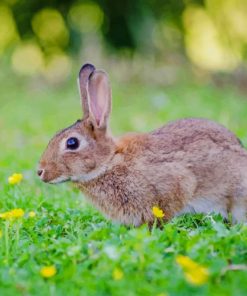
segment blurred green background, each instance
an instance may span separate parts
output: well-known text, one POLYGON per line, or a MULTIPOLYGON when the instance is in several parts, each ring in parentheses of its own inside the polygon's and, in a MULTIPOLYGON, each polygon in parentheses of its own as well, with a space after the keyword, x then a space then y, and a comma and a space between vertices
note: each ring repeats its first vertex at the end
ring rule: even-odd
POLYGON ((0 50, 1 66, 9 65, 14 73, 33 77, 37 76, 51 83, 63 82, 68 77, 74 64, 78 65, 85 60, 91 60, 100 65, 105 65, 106 61, 113 63, 120 73, 131 78, 134 74, 139 75, 141 69, 144 73, 142 79, 149 79, 148 68, 153 74, 153 81, 161 83, 165 80, 172 81, 175 75, 172 69, 168 70, 165 66, 176 67, 182 67, 190 63, 198 69, 215 73, 219 72, 228 73, 235 72, 237 76, 246 75, 247 41, 247 0, 165 0, 128 0, 122 1, 106 0, 84 1, 38 0, 34 1, 24 0, 1 0, 0 9, 0 50), (146 66, 137 64, 145 62, 146 66), (126 60, 129 62, 127 67, 126 60))
POLYGON ((128 131, 150 131, 172 120, 185 117, 206 117, 220 122, 236 133, 243 143, 247 147, 247 0, 241 0, 176 0, 127 0, 123 1, 111 0, 83 1, 63 0, 0 0, 0 144, 0 213, 21 207, 26 213, 22 220, 10 225, 9 233, 5 230, 8 222, 0 219, 0 295, 112 295, 117 296, 134 295, 178 296, 246 295, 246 225, 237 225, 229 227, 219 218, 210 215, 181 217, 166 224, 164 230, 156 229, 151 235, 146 227, 131 229, 107 221, 100 213, 85 202, 81 193, 69 184, 54 186, 42 183, 36 175, 36 167, 41 154, 51 137, 56 131, 69 125, 82 116, 76 80, 81 65, 90 62, 109 73, 113 92, 113 110, 111 118, 111 127, 114 135, 119 135, 128 131), (207 284, 200 287, 189 285, 175 259, 177 254, 184 254, 209 268, 210 276, 207 284), (55 264, 58 274, 49 280, 44 280, 40 275, 40 267, 55 264), (8 177, 14 173, 23 173, 24 179, 21 184, 14 186, 8 184, 8 177), (121 268, 124 275, 122 281, 115 281, 112 274, 116 268, 121 268), (28 211, 36 211, 36 219, 28 218, 28 211))

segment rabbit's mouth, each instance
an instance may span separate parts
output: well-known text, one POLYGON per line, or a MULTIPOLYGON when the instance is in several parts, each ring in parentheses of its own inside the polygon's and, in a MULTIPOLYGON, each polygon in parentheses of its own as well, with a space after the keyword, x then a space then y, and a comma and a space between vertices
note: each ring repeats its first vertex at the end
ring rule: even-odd
POLYGON ((53 184, 57 184, 66 182, 71 180, 71 178, 66 176, 61 175, 61 176, 54 178, 50 178, 50 177, 46 175, 48 174, 43 173, 43 169, 41 173, 40 171, 42 170, 39 170, 38 173, 39 176, 42 181, 46 183, 53 184))
MULTIPOLYGON (((61 172, 57 171, 55 171, 55 173, 50 169, 46 167, 43 165, 44 166, 39 166, 37 173, 39 177, 43 182, 51 184, 57 184, 62 183, 68 181, 72 180, 71 179, 70 177, 65 175, 61 174, 61 172)), ((54 171, 54 166, 53 169, 54 171)))

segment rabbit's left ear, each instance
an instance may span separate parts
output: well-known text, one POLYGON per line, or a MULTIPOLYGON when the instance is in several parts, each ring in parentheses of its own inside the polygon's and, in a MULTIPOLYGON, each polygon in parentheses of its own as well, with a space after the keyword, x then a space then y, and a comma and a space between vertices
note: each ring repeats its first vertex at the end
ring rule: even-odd
POLYGON ((96 126, 94 127, 102 129, 107 128, 108 119, 111 111, 111 89, 109 83, 107 74, 103 71, 97 70, 90 75, 88 84, 89 106, 89 115, 96 126))
POLYGON ((84 64, 80 70, 78 79, 78 83, 82 106, 84 115, 84 119, 89 117, 89 105, 88 86, 89 78, 95 70, 95 67, 91 64, 87 63, 89 64, 84 64))

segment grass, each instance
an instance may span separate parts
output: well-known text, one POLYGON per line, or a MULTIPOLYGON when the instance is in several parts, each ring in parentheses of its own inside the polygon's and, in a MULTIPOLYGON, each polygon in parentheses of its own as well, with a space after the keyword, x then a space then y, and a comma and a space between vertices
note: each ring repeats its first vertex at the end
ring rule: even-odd
MULTIPOLYGON (((55 186, 42 184, 36 176, 36 164, 47 142, 54 132, 81 117, 81 113, 75 80, 70 81, 60 88, 50 88, 37 82, 28 86, 22 81, 15 78, 0 77, 1 92, 0 99, 0 140, 2 144, 0 156, 0 213, 16 208, 22 208, 25 212, 24 217, 9 222, 2 219, 0 225, 2 236, 0 240, 0 295, 129 295, 153 295, 157 296, 172 295, 247 295, 247 272, 246 268, 247 256, 247 225, 230 225, 223 222, 220 216, 186 215, 174 219, 162 229, 153 229, 151 233, 145 225, 137 229, 111 223, 84 201, 83 195, 69 184, 55 186), (176 256, 180 254, 188 256, 209 270, 209 279, 204 285, 196 286, 187 282, 184 272, 176 262, 176 256), (15 172, 22 172, 25 179, 18 185, 9 185, 6 178, 15 172), (45 280, 40 274, 41 267, 54 265, 57 271, 56 275, 45 280), (27 215, 31 211, 36 211, 36 216, 31 218, 27 215)), ((218 89, 209 84, 202 85, 190 82, 163 88, 158 88, 146 85, 118 85, 113 83, 113 114, 111 124, 114 134, 120 134, 128 130, 147 131, 176 118, 192 116, 211 118, 221 122, 235 132, 247 147, 247 101, 232 88, 218 89)))

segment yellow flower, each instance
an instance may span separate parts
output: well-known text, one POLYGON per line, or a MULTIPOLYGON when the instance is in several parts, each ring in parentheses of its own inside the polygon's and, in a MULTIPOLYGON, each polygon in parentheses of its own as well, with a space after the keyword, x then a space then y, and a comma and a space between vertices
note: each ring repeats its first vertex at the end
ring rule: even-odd
POLYGON ((209 276, 207 268, 201 267, 200 268, 186 272, 185 271, 185 276, 188 282, 189 282, 194 285, 201 285, 205 284, 208 280, 208 276, 209 276))
POLYGON ((163 218, 164 217, 164 213, 163 210, 158 207, 154 206, 152 209, 153 215, 157 218, 163 218))
POLYGON ((57 272, 56 268, 53 264, 52 266, 46 266, 41 268, 40 273, 42 277, 46 278, 50 278, 54 276, 57 272))
POLYGON ((24 216, 24 211, 22 209, 18 208, 19 209, 13 209, 11 212, 12 219, 13 218, 20 218, 24 216))
POLYGON ((176 258, 176 262, 181 266, 185 274, 185 277, 187 281, 194 285, 201 285, 205 284, 208 280, 209 274, 208 269, 200 265, 188 257, 187 256, 179 255, 176 258))
POLYGON ((24 211, 22 209, 18 208, 17 209, 13 209, 13 210, 2 213, 0 213, 0 218, 4 219, 19 218, 23 217, 24 215, 24 211))
POLYGON ((117 268, 115 268, 112 274, 113 279, 117 281, 122 279, 124 275, 123 271, 121 269, 117 268))
POLYGON ((18 184, 22 181, 23 177, 24 176, 20 173, 15 173, 11 175, 8 179, 8 183, 12 185, 18 184))
POLYGON ((31 218, 33 218, 37 215, 36 214, 34 211, 30 211, 28 214, 28 216, 31 218))
POLYGON ((179 255, 176 257, 176 261, 182 268, 189 269, 194 269, 196 268, 198 264, 188 257, 188 256, 179 255))

